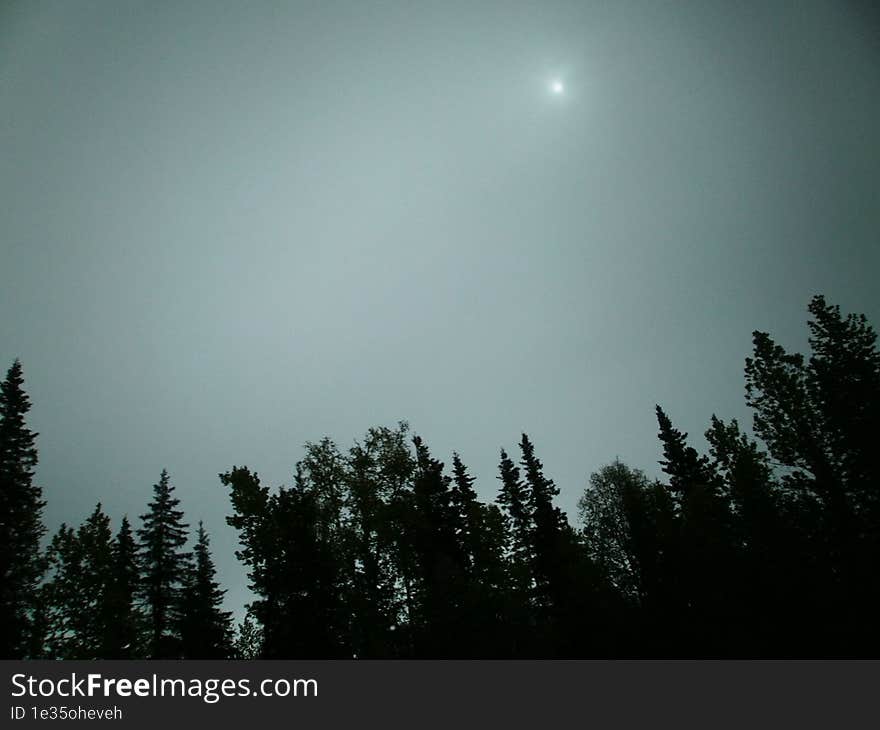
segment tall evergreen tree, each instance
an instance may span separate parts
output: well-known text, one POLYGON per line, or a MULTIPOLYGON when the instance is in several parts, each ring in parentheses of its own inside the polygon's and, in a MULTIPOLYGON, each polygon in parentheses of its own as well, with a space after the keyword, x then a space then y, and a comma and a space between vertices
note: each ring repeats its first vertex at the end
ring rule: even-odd
POLYGON ((713 628, 719 619, 734 611, 739 587, 729 580, 738 572, 737 547, 731 527, 731 504, 722 481, 708 457, 701 455, 687 443, 687 434, 676 429, 661 407, 656 406, 660 440, 663 445, 664 460, 660 462, 664 471, 669 477, 669 488, 675 508, 677 526, 675 540, 668 545, 670 556, 669 566, 673 567, 679 605, 676 616, 682 644, 691 652, 713 655, 730 650, 729 641, 713 628))
POLYGON ((33 614, 40 579, 44 570, 44 562, 40 553, 40 541, 45 531, 42 521, 43 502, 41 489, 33 480, 37 462, 36 433, 27 428, 26 416, 32 406, 25 391, 21 364, 17 359, 7 372, 5 380, 0 385, 0 657, 7 659, 21 658, 28 653, 33 614))
POLYGON ((522 481, 519 469, 504 449, 501 448, 498 479, 502 482, 496 498, 504 521, 505 544, 508 569, 508 587, 505 611, 507 640, 504 653, 511 657, 531 656, 534 652, 534 589, 532 523, 532 510, 527 489, 522 481))
POLYGON ((216 571, 210 552, 209 537, 200 520, 194 550, 194 564, 185 581, 181 621, 181 652, 184 659, 229 659, 233 652, 232 612, 222 611, 222 603, 225 592, 215 579, 216 571))
POLYGON ((880 357, 876 345, 876 334, 863 315, 842 316, 838 307, 828 305, 822 297, 814 297, 809 306, 811 358, 788 352, 763 332, 753 332, 754 355, 746 360, 746 397, 754 412, 754 429, 768 447, 771 456, 784 469, 780 482, 788 494, 793 495, 797 510, 793 517, 803 544, 798 562, 811 585, 803 595, 803 608, 817 625, 816 644, 854 652, 867 644, 880 646, 880 627, 873 618, 880 609, 880 588, 876 580, 876 565, 880 558, 880 469, 873 451, 880 435, 880 357))
POLYGON ((499 467, 501 486, 496 500, 503 510, 510 528, 510 555, 513 562, 529 569, 532 561, 532 511, 528 492, 520 477, 520 471, 504 449, 501 450, 499 467))
POLYGON ((475 572, 482 527, 482 509, 473 486, 475 479, 468 472, 458 453, 453 453, 453 475, 450 493, 450 506, 453 511, 456 537, 465 567, 471 573, 475 572))
POLYGON ((584 617, 598 609, 599 596, 595 594, 595 577, 593 568, 577 535, 571 528, 564 513, 552 502, 559 492, 552 479, 545 476, 543 465, 535 454, 534 446, 526 434, 522 434, 520 443, 521 461, 532 519, 531 538, 532 569, 534 580, 534 607, 541 636, 539 650, 540 656, 563 656, 581 653, 585 647, 595 651, 595 623, 585 622, 584 617))
POLYGON ((137 548, 128 518, 124 516, 112 546, 112 557, 110 578, 108 588, 108 613, 110 617, 103 657, 110 659, 127 659, 140 658, 142 650, 144 623, 144 618, 137 604, 140 587, 140 575, 137 548))
POLYGON ((80 639, 82 631, 81 623, 86 615, 85 597, 78 589, 83 578, 83 558, 75 529, 63 523, 52 537, 47 553, 48 580, 40 589, 41 600, 45 608, 45 655, 52 658, 88 658, 80 639))
POLYGON ((443 473, 444 464, 433 458, 421 438, 414 437, 417 467, 413 483, 413 498, 415 509, 412 537, 414 549, 419 565, 419 610, 415 627, 417 634, 417 649, 422 656, 438 658, 458 654, 455 629, 461 617, 464 586, 465 559, 457 541, 457 534, 461 529, 452 500, 451 479, 443 473))
POLYGON ((50 570, 49 579, 44 587, 48 622, 47 648, 51 657, 66 659, 88 659, 105 658, 106 643, 115 619, 110 610, 109 591, 112 574, 112 537, 109 518, 98 504, 86 521, 76 530, 63 525, 53 539, 48 553, 50 570))
POLYGON ((459 456, 456 452, 453 456, 453 480, 451 490, 451 506, 454 511, 459 553, 462 557, 462 608, 458 631, 458 657, 493 658, 507 656, 502 639, 506 618, 506 602, 508 598, 508 578, 505 554, 507 538, 504 528, 503 516, 497 506, 483 504, 478 499, 473 485, 475 481, 459 456))
POLYGON ((564 514, 552 501, 560 492, 552 480, 544 475, 542 462, 536 457, 533 445, 526 434, 522 434, 520 445, 522 457, 521 465, 528 490, 528 498, 531 508, 533 523, 532 539, 535 558, 539 563, 536 567, 537 577, 547 579, 548 575, 541 575, 542 569, 549 569, 549 565, 541 565, 542 561, 552 561, 550 554, 555 548, 560 535, 564 533, 568 523, 564 514))
POLYGON ((187 541, 187 524, 183 522, 183 512, 177 508, 180 500, 173 496, 174 488, 170 481, 167 471, 163 469, 159 482, 154 485, 154 494, 147 513, 141 516, 144 525, 138 529, 142 597, 148 621, 146 644, 146 653, 149 658, 176 658, 180 656, 180 640, 179 631, 181 599, 181 591, 190 567, 191 556, 183 548, 187 541))

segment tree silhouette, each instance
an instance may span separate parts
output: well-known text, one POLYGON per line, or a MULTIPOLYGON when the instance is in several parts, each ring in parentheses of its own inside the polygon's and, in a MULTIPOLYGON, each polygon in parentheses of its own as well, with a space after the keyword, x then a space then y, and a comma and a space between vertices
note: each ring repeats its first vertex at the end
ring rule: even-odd
POLYGON ((506 620, 506 605, 509 598, 509 575, 505 559, 507 537, 503 516, 497 505, 487 505, 480 502, 473 487, 474 481, 458 454, 453 453, 453 480, 450 499, 457 531, 458 553, 461 557, 462 583, 455 655, 461 657, 504 656, 502 637, 506 620))
POLYGON ((580 528, 575 531, 556 502, 560 494, 526 433, 519 440, 519 463, 501 449, 496 501, 486 504, 459 453, 453 451, 450 470, 406 424, 373 428, 345 451, 329 438, 307 443, 290 486, 264 487, 256 473, 238 466, 220 476, 233 506, 227 521, 240 535, 236 555, 246 567, 254 598, 234 637, 204 527, 199 523, 193 554, 186 553, 187 528, 167 472, 163 471, 135 540, 126 517, 114 538, 100 503, 78 528, 61 525, 44 554, 39 553, 41 492, 32 482, 37 450, 23 419, 29 407, 16 361, 0 392, 0 472, 3 639, 7 655, 46 658, 439 658, 872 656, 880 649, 880 583, 875 570, 880 561, 880 468, 872 450, 880 434, 880 364, 874 332, 863 316, 845 315, 818 296, 809 305, 810 356, 788 353, 765 333, 754 332, 754 353, 745 361, 746 401, 754 413, 753 434, 712 414, 706 434, 707 453, 700 453, 662 408, 656 407, 663 479, 655 480, 617 460, 592 473, 578 504, 580 528))
POLYGON ((163 469, 158 482, 153 486, 153 498, 149 505, 148 512, 141 516, 144 525, 138 529, 142 597, 148 621, 146 644, 146 653, 149 658, 175 658, 181 656, 180 633, 182 590, 190 568, 191 555, 181 548, 187 543, 187 525, 183 521, 183 512, 177 508, 180 500, 173 496, 174 488, 170 481, 167 471, 163 469))
POLYGON ((75 530, 63 525, 53 538, 49 553, 50 578, 43 591, 48 614, 48 634, 46 638, 51 656, 64 658, 97 658, 109 656, 111 652, 110 637, 116 621, 110 596, 110 589, 113 573, 113 550, 110 520, 99 503, 86 521, 75 530))
POLYGON ((222 611, 222 603, 225 592, 215 579, 216 571, 210 552, 208 535, 200 521, 198 527, 196 542, 193 552, 194 564, 185 577, 181 609, 181 652, 184 659, 227 659, 233 652, 233 634, 231 612, 222 611))
POLYGON ((675 565, 675 579, 679 586, 678 605, 674 608, 679 642, 692 654, 710 656, 723 652, 728 639, 717 631, 719 619, 725 627, 731 626, 733 617, 728 615, 734 604, 737 586, 729 580, 735 573, 736 558, 730 525, 730 506, 728 497, 722 488, 722 482, 709 459, 687 444, 687 434, 675 429, 663 410, 658 405, 656 409, 664 458, 660 465, 669 477, 668 488, 671 494, 676 518, 676 533, 669 545, 671 564, 675 565))
POLYGON ((754 354, 746 363, 746 400, 754 410, 754 430, 769 448, 770 455, 785 469, 780 481, 790 496, 789 511, 800 546, 792 563, 804 594, 805 621, 817 624, 815 645, 857 653, 866 643, 876 646, 880 640, 880 628, 872 618, 880 607, 880 596, 875 567, 880 556, 880 526, 878 506, 878 466, 872 449, 880 432, 877 404, 880 399, 880 355, 876 348, 876 335, 863 316, 841 316, 839 308, 828 305, 819 295, 809 304, 811 358, 788 353, 764 332, 753 332, 754 354))
POLYGON ((262 647, 263 639, 261 631, 249 613, 238 626, 234 642, 234 658, 245 660, 259 659, 262 654, 262 647))
POLYGON ((145 630, 144 617, 137 604, 137 600, 140 590, 140 578, 137 548, 128 518, 124 516, 112 546, 111 570, 109 584, 106 588, 108 609, 110 620, 106 633, 105 658, 120 659, 140 658, 142 654, 143 635, 145 630))
POLYGON ((45 531, 41 519, 44 503, 41 488, 32 481, 37 463, 36 434, 27 428, 26 417, 31 407, 29 398, 25 391, 21 364, 17 359, 7 372, 5 380, 0 385, 0 656, 10 659, 25 657, 38 641, 33 638, 32 626, 39 581, 45 566, 40 551, 40 541, 45 531))

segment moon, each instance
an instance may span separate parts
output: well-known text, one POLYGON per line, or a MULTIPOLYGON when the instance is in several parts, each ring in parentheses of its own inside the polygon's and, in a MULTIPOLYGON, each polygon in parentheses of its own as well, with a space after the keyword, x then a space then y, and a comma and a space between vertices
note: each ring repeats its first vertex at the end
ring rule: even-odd
POLYGON ((560 95, 565 91, 564 85, 562 81, 557 79, 551 82, 550 87, 551 92, 555 95, 560 95))

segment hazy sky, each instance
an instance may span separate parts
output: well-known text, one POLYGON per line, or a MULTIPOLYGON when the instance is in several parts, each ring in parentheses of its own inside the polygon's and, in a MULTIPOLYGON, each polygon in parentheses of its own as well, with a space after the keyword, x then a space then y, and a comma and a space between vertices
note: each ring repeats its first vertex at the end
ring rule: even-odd
POLYGON ((656 474, 656 402, 700 444, 711 413, 745 418, 742 369, 753 328, 768 330, 788 347, 803 348, 807 301, 817 292, 880 323, 880 28, 866 3, 591 2, 75 2, 0 3, 0 367, 20 356, 31 396, 49 526, 81 521, 100 499, 114 519, 142 514, 161 469, 168 467, 190 522, 205 519, 232 608, 244 602, 243 574, 232 555, 237 537, 223 523, 230 506, 216 473, 247 463, 270 484, 288 483, 305 441, 330 435, 346 448, 370 426, 407 419, 440 459, 459 449, 487 500, 495 494, 498 450, 529 432, 570 513, 589 473, 616 457, 656 474))

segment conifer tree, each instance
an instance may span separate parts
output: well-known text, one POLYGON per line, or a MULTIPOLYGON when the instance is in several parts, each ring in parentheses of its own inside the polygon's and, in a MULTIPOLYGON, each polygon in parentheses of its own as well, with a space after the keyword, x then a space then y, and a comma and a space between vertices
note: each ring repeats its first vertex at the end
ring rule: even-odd
POLYGON ((473 486, 475 479, 469 474, 458 453, 453 453, 453 478, 450 494, 450 506, 453 511, 456 536, 465 566, 470 573, 474 573, 477 568, 476 563, 480 549, 479 545, 482 529, 482 510, 473 486))
POLYGON ((108 611, 112 621, 108 629, 104 657, 111 659, 127 659, 140 658, 142 651, 144 624, 144 617, 138 606, 137 601, 140 590, 140 579, 137 547, 128 518, 124 516, 112 546, 112 564, 110 580, 108 588, 108 611))
POLYGON ((177 508, 180 500, 173 496, 174 488, 170 481, 167 471, 163 469, 159 482, 154 485, 154 494, 147 513, 141 516, 144 525, 138 529, 142 597, 147 618, 146 655, 150 658, 177 658, 180 654, 179 625, 180 621, 181 591, 190 566, 191 555, 182 549, 187 541, 187 525, 183 521, 183 512, 177 508))
MULTIPOLYGON (((538 651, 545 656, 558 656, 570 651, 577 651, 572 633, 577 625, 582 625, 593 586, 591 566, 575 532, 571 528, 565 515, 552 501, 560 492, 552 480, 545 476, 542 463, 535 455, 534 447, 527 435, 522 433, 520 448, 522 456, 521 465, 525 479, 532 522, 530 533, 536 617, 542 635, 538 651)), ((590 643, 585 631, 578 639, 586 644, 590 643)))
POLYGON ((500 636, 504 626, 508 584, 504 555, 507 542, 502 514, 496 505, 486 505, 479 501, 473 485, 475 480, 470 474, 458 454, 453 453, 453 477, 450 502, 455 514, 459 554, 463 557, 463 573, 462 608, 458 631, 458 656, 481 658, 505 656, 505 651, 500 636))
POLYGON ((502 511, 506 541, 506 554, 508 569, 508 587, 505 611, 507 634, 504 655, 516 658, 532 654, 534 646, 534 564, 532 511, 527 489, 521 479, 519 469, 504 449, 501 448, 498 479, 502 482, 496 500, 502 511))
POLYGON ((532 561, 532 512, 528 492, 520 477, 520 470, 502 448, 499 466, 501 486, 496 500, 503 510, 509 524, 510 534, 510 552, 512 560, 516 564, 529 567, 532 561))
POLYGON ((876 565, 880 557, 880 469, 874 451, 880 435, 880 357, 876 345, 876 334, 863 315, 844 315, 818 295, 809 303, 811 356, 807 359, 799 353, 789 353, 765 332, 753 332, 754 355, 746 360, 746 402, 754 409, 754 430, 767 446, 771 456, 784 470, 779 480, 796 508, 790 521, 796 526, 795 537, 804 545, 793 565, 805 576, 801 611, 805 624, 816 624, 816 644, 852 652, 867 643, 880 645, 880 628, 874 618, 880 607, 880 586, 876 580, 876 565))
POLYGON ((738 587, 729 580, 740 571, 737 545, 732 532, 730 496, 724 490, 722 481, 709 459, 687 444, 687 434, 675 429, 662 407, 656 406, 659 428, 659 437, 663 445, 664 460, 660 462, 669 479, 669 489, 675 505, 677 526, 675 539, 668 546, 670 557, 669 565, 679 586, 677 598, 679 605, 676 615, 682 643, 689 651, 714 653, 725 651, 729 648, 716 643, 721 635, 713 630, 713 623, 735 611, 738 587))
POLYGON ((43 502, 41 489, 33 480, 37 462, 36 433, 27 428, 26 417, 32 405, 25 391, 21 364, 17 359, 7 372, 6 378, 0 385, 0 658, 7 659, 21 658, 28 653, 27 647, 33 643, 30 634, 39 581, 44 569, 44 562, 40 553, 40 541, 45 531, 42 521, 43 502))
POLYGON ((227 659, 232 655, 233 634, 231 612, 222 611, 222 603, 225 592, 215 579, 216 571, 210 552, 210 544, 208 535, 200 520, 198 528, 196 543, 193 551, 194 563, 185 580, 181 622, 181 651, 184 659, 227 659))
POLYGON ((415 436, 414 441, 417 468, 413 483, 413 498, 415 509, 412 540, 419 567, 420 587, 420 607, 416 629, 418 634, 419 652, 425 657, 438 657, 456 653, 454 628, 461 614, 464 585, 464 559, 455 536, 460 527, 452 502, 451 479, 443 473, 444 464, 433 458, 421 438, 415 436))
POLYGON ((553 481, 544 475, 542 462, 535 456, 534 447, 527 435, 523 433, 520 444, 522 456, 521 464, 528 489, 528 498, 531 508, 534 527, 532 537, 536 558, 541 559, 543 549, 552 549, 552 545, 567 524, 567 520, 561 510, 553 504, 553 499, 560 493, 553 481))
POLYGON ((78 589, 83 575, 82 557, 75 529, 63 523, 52 537, 47 553, 48 580, 40 589, 41 601, 45 607, 46 630, 44 638, 46 655, 51 658, 84 658, 80 642, 81 622, 84 616, 83 596, 78 589))
POLYGON ((48 553, 50 574, 44 589, 47 606, 48 633, 47 648, 51 657, 64 659, 87 659, 106 658, 107 639, 115 622, 109 598, 112 575, 112 536, 109 517, 104 513, 100 504, 76 531, 63 524, 53 539, 48 553))

